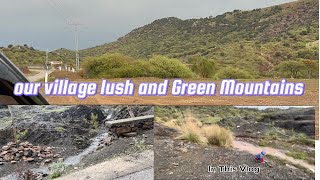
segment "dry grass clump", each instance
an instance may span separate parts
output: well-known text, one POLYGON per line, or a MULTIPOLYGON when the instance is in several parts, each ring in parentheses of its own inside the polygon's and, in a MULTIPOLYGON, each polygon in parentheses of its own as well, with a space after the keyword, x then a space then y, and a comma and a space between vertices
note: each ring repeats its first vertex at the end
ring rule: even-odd
POLYGON ((198 144, 202 142, 201 139, 201 128, 193 121, 187 121, 181 125, 181 129, 183 133, 182 137, 181 138, 189 142, 194 143, 198 143, 198 144))
POLYGON ((205 137, 210 145, 215 145, 223 147, 229 147, 232 145, 233 137, 232 132, 229 130, 225 128, 221 127, 217 125, 211 125, 202 128, 203 130, 204 137, 205 137))

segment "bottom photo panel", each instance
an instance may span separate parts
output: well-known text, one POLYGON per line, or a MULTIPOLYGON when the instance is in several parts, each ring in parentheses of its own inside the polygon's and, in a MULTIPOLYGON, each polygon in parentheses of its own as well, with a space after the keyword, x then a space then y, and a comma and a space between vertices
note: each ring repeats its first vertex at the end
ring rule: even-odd
POLYGON ((67 106, 17 106, 0 106, 0 180, 40 180, 44 179, 75 180, 106 180, 110 179, 125 180, 132 180, 213 179, 315 179, 315 108, 303 106, 168 106, 115 105, 111 106, 100 105, 92 106, 81 105, 67 106))
POLYGON ((173 107, 155 107, 154 150, 154 176, 156 180, 179 179, 241 179, 245 180, 252 179, 315 179, 315 111, 314 107, 289 107, 281 106, 277 107, 247 106, 177 106, 173 107))
POLYGON ((71 179, 154 179, 154 160, 153 145, 154 135, 153 131, 154 123, 154 106, 86 106, 82 105, 74 106, 50 106, 0 106, 0 180, 7 180, 71 179))

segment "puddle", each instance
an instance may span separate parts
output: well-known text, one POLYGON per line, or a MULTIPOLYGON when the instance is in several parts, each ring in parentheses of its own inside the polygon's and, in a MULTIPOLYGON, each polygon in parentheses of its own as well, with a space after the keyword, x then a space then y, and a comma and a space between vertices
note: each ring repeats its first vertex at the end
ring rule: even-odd
POLYGON ((302 160, 295 159, 291 157, 286 155, 282 150, 277 149, 268 147, 259 147, 247 142, 239 141, 234 141, 233 144, 233 148, 234 148, 241 151, 245 151, 254 155, 255 155, 262 151, 263 150, 265 150, 267 153, 268 154, 278 158, 286 161, 290 163, 291 164, 304 167, 304 168, 308 169, 313 172, 315 172, 315 166, 313 165, 311 165, 306 162, 302 160))

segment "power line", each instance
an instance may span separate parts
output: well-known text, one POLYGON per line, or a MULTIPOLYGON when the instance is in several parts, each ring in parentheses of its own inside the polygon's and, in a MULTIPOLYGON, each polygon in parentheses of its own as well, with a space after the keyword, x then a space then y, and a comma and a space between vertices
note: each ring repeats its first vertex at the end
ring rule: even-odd
POLYGON ((74 33, 75 49, 76 56, 75 65, 76 72, 78 72, 80 69, 80 64, 79 47, 79 32, 78 34, 79 28, 82 24, 76 22, 70 18, 71 16, 63 10, 64 9, 52 0, 48 0, 49 5, 57 11, 60 15, 61 16, 66 20, 67 25, 72 26, 73 26, 74 30, 73 29, 74 33))

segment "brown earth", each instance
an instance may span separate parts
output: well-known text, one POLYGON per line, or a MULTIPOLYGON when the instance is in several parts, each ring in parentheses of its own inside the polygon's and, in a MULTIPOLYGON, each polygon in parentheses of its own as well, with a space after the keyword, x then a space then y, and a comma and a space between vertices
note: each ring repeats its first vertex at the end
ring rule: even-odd
MULTIPOLYGON (((255 96, 229 97, 216 95, 217 96, 172 96, 169 92, 168 96, 137 96, 137 87, 134 96, 124 96, 120 97, 114 96, 100 96, 98 91, 97 95, 81 100, 76 97, 70 97, 66 96, 62 97, 54 96, 48 96, 46 97, 50 104, 111 104, 133 104, 156 105, 219 105, 256 106, 315 106, 316 110, 316 139, 319 139, 318 133, 319 131, 318 127, 319 123, 318 121, 319 117, 319 105, 318 101, 319 97, 319 80, 303 80, 289 79, 290 82, 305 82, 305 92, 303 96, 265 96, 261 97, 255 96)), ((164 80, 157 78, 133 78, 132 80, 136 85, 136 86, 142 82, 161 82, 164 80)), ((213 82, 209 79, 202 79, 200 80, 186 80, 186 82, 213 82)), ((84 80, 87 82, 95 82, 101 85, 101 80, 94 79, 84 80)), ((124 81, 127 79, 109 79, 110 82, 119 82, 124 81)), ((217 92, 219 92, 220 81, 214 81, 218 86, 217 92)), ((81 82, 81 79, 75 79, 69 78, 74 82, 81 82)), ((263 79, 258 80, 250 80, 252 81, 259 82, 266 81, 263 79)), ((272 82, 277 82, 281 79, 273 79, 272 82)), ((251 81, 249 80, 238 80, 241 81, 251 81)))
MULTIPOLYGON (((234 148, 224 148, 216 146, 209 146, 189 143, 178 138, 179 134, 177 130, 167 127, 159 123, 155 123, 154 134, 155 132, 154 147, 154 156, 155 160, 154 171, 156 180, 179 179, 227 179, 237 179, 241 180, 258 179, 315 179, 314 173, 298 166, 297 167, 291 166, 288 162, 278 158, 279 157, 266 156, 266 163, 264 164, 254 161, 254 155, 242 149, 234 148), (248 172, 241 172, 238 167, 243 166, 244 165, 260 169, 260 173, 248 172), (238 168, 239 171, 227 172, 221 172, 217 167, 222 165, 238 168), (217 169, 212 172, 208 172, 208 166, 216 167, 217 169)), ((258 148, 255 153, 260 151, 262 148, 258 148)), ((274 155, 271 151, 270 154, 274 155)), ((254 148, 249 150, 254 150, 254 148)))

